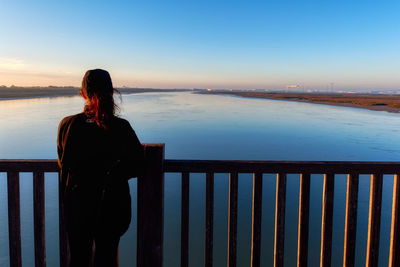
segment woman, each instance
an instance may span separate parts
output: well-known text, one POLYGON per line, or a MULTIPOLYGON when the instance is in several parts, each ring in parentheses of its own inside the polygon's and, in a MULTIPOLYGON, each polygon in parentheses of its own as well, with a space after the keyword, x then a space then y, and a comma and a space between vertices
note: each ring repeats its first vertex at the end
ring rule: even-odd
POLYGON ((118 266, 118 244, 121 236, 125 233, 129 226, 131 217, 131 199, 129 191, 128 179, 139 174, 143 165, 143 148, 129 122, 116 116, 115 113, 118 108, 114 101, 113 94, 115 90, 112 85, 111 77, 107 71, 99 69, 87 71, 83 79, 80 94, 87 101, 82 113, 67 117, 60 122, 57 141, 58 161, 61 171, 60 187, 64 202, 67 228, 71 257, 70 266, 91 266, 94 255, 94 266, 118 266))

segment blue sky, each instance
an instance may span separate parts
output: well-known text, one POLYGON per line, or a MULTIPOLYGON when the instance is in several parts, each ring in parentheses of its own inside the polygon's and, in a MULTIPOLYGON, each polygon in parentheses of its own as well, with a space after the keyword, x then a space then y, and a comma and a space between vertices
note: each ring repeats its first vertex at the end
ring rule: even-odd
POLYGON ((170 88, 255 88, 280 89, 290 84, 298 84, 306 88, 325 89, 329 83, 334 83, 335 89, 400 89, 400 1, 193 1, 36 1, 0 0, 0 37, 0 85, 79 85, 85 70, 93 68, 103 68, 109 70, 116 86, 128 86, 170 88))

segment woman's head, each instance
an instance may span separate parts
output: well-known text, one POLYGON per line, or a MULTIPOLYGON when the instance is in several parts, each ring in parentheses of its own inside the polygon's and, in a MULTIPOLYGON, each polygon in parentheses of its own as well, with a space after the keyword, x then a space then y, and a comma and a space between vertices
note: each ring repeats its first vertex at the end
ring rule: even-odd
POLYGON ((116 91, 113 87, 111 78, 108 72, 104 70, 100 69, 96 69, 92 70, 88 70, 83 78, 80 94, 86 99, 87 103, 84 109, 84 113, 100 126, 106 129, 108 128, 110 119, 115 116, 115 112, 118 108, 114 101, 113 95, 114 91, 116 91))

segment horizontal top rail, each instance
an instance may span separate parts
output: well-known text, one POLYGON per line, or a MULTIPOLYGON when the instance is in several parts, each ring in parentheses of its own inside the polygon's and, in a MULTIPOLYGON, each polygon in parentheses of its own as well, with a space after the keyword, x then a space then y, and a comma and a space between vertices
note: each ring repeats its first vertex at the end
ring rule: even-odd
POLYGON ((59 168, 58 163, 56 159, 0 159, 0 172, 14 171, 21 172, 33 172, 37 171, 50 172, 58 172, 59 168))
MULTIPOLYGON (((355 162, 349 161, 259 161, 237 160, 167 160, 164 161, 164 172, 202 172, 227 173, 231 172, 248 173, 258 172, 267 173, 307 173, 322 174, 326 173, 345 174, 353 173, 364 174, 380 173, 381 174, 396 174, 400 173, 400 162, 377 162, 359 161, 355 162)), ((56 160, 52 159, 0 159, 0 172, 12 171, 25 172, 43 171, 46 172, 58 172, 59 168, 56 160)))
POLYGON ((375 173, 388 174, 395 174, 400 172, 400 162, 374 162, 328 161, 259 161, 237 160, 165 160, 165 172, 179 172, 183 171, 196 172, 207 172, 226 173, 230 172, 251 173, 255 172, 270 173, 307 173, 322 174, 327 173, 346 174, 350 173, 369 174, 375 173))

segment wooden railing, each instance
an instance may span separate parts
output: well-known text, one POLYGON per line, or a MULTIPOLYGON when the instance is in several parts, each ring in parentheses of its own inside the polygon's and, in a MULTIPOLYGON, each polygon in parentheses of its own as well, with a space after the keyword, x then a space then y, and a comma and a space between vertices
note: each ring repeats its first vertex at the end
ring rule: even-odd
MULTIPOLYGON (((310 181, 311 174, 324 174, 320 266, 331 266, 333 203, 335 174, 347 174, 347 190, 344 247, 343 266, 354 266, 357 216, 359 174, 371 174, 366 266, 378 266, 383 174, 394 174, 392 214, 389 262, 390 267, 400 266, 400 162, 317 162, 241 161, 187 160, 164 160, 164 144, 145 144, 145 154, 147 167, 143 176, 138 179, 138 225, 137 266, 162 266, 163 254, 164 172, 182 173, 181 238, 181 267, 188 266, 189 260, 188 246, 189 238, 189 173, 206 173, 206 193, 205 266, 213 266, 213 221, 214 199, 214 173, 229 173, 228 266, 236 266, 237 246, 238 173, 253 173, 251 266, 260 266, 261 246, 262 173, 276 173, 275 239, 274 246, 274 266, 284 266, 285 209, 286 195, 286 175, 292 173, 300 174, 300 189, 298 233, 297 266, 307 266, 309 219, 310 181)), ((44 172, 59 172, 56 160, 0 160, 0 172, 7 172, 10 263, 11 266, 21 266, 21 252, 19 186, 19 172, 34 172, 34 222, 35 266, 46 266, 44 211, 44 172)), ((68 266, 68 249, 62 215, 60 211, 60 266, 68 266)), ((60 200, 60 210, 64 209, 60 200)))

